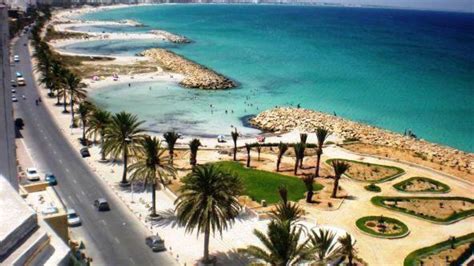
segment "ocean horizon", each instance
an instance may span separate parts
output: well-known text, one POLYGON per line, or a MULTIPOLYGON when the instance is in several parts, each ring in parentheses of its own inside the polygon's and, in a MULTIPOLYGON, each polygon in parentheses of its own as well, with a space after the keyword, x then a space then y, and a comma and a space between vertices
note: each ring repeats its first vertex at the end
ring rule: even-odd
POLYGON ((223 91, 206 91, 182 88, 175 83, 141 82, 131 86, 115 85, 92 92, 90 96, 98 104, 112 111, 129 110, 144 119, 149 130, 160 133, 174 128, 183 134, 211 136, 230 133, 231 126, 236 126, 244 134, 258 134, 258 130, 243 126, 241 119, 276 106, 298 106, 324 112, 401 133, 409 129, 421 138, 470 152, 474 152, 474 141, 472 137, 474 130, 474 52, 474 15, 470 13, 458 13, 396 9, 356 8, 272 5, 166 5, 140 6, 106 10, 82 15, 83 19, 116 21, 130 18, 142 23, 147 27, 82 27, 83 31, 138 32, 160 29, 185 36, 192 40, 192 44, 177 44, 149 41, 97 41, 72 44, 60 49, 80 53, 133 55, 151 47, 163 47, 223 74, 239 83, 239 88, 223 91))

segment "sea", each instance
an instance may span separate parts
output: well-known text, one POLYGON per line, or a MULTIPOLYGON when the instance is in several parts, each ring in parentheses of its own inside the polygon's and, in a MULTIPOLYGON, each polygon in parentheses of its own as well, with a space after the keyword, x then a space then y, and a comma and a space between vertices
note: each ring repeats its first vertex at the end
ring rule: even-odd
POLYGON ((118 84, 91 92, 90 96, 97 104, 114 112, 124 110, 136 114, 143 119, 148 130, 159 133, 170 130, 175 130, 185 135, 213 137, 220 134, 228 135, 235 126, 243 135, 258 135, 260 131, 248 126, 246 119, 275 106, 299 106, 335 115, 401 133, 410 130, 420 138, 474 153, 474 14, 392 9, 272 5, 196 4, 164 4, 151 6, 140 6, 106 10, 84 14, 81 19, 112 21, 131 19, 143 23, 146 27, 108 26, 87 26, 75 28, 86 31, 113 32, 144 32, 154 29, 162 29, 192 39, 191 44, 174 44, 161 41, 140 40, 116 41, 106 40, 77 43, 65 46, 60 49, 74 52, 110 55, 133 55, 145 49, 156 47, 165 48, 214 70, 236 81, 240 85, 232 90, 210 91, 183 88, 172 82, 134 82, 130 87, 118 84))

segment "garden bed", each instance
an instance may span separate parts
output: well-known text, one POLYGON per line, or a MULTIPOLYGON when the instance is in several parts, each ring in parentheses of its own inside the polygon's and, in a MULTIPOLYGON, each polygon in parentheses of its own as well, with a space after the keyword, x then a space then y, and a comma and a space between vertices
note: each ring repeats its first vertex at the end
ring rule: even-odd
POLYGON ((378 216, 367 216, 361 218, 356 221, 356 225, 358 229, 365 233, 375 237, 392 239, 395 238, 401 238, 406 236, 409 234, 409 230, 407 226, 402 222, 396 219, 388 217, 378 216))
POLYGON ((332 159, 325 161, 330 165, 332 161, 337 160, 347 162, 351 167, 346 171, 345 175, 352 179, 365 182, 378 183, 385 182, 400 176, 406 172, 402 169, 397 167, 384 165, 375 164, 357 161, 341 159, 332 159))
POLYGON ((469 234, 461 237, 447 240, 436 244, 432 246, 426 247, 412 252, 405 258, 404 263, 405 266, 410 266, 421 265, 423 262, 423 265, 446 265, 451 263, 455 265, 459 265, 472 254, 472 250, 474 243, 474 232, 469 234), (448 257, 449 262, 446 261, 446 257, 448 257))
POLYGON ((375 192, 377 193, 382 191, 382 189, 378 186, 377 185, 372 183, 373 184, 370 184, 366 186, 363 187, 368 191, 375 192))
POLYGON ((371 199, 371 201, 374 205, 387 208, 396 211, 404 213, 437 223, 449 224, 463 219, 468 217, 474 215, 474 199, 472 199, 461 197, 388 197, 376 196, 371 199))
MULTIPOLYGON (((278 191, 279 186, 284 185, 288 190, 288 199, 295 202, 303 198, 306 191, 306 187, 302 180, 296 177, 288 176, 276 173, 260 170, 245 167, 239 163, 230 161, 213 163, 239 176, 244 184, 245 194, 249 196, 254 200, 258 202, 264 199, 269 204, 277 203, 280 199, 278 191)), ((314 191, 318 191, 322 189, 322 185, 318 183, 314 183, 314 191)))
POLYGON ((394 188, 402 192, 419 193, 446 193, 450 191, 450 187, 447 185, 438 181, 429 178, 423 177, 412 177, 408 179, 393 185, 394 188))

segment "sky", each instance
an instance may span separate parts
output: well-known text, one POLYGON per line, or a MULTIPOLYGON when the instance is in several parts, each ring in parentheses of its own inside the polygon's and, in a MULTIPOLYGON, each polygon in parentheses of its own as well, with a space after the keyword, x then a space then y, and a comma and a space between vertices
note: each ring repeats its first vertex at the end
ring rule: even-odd
POLYGON ((474 13, 474 0, 318 0, 318 2, 335 3, 339 4, 370 5, 374 5, 396 7, 406 8, 434 10, 455 11, 474 13))

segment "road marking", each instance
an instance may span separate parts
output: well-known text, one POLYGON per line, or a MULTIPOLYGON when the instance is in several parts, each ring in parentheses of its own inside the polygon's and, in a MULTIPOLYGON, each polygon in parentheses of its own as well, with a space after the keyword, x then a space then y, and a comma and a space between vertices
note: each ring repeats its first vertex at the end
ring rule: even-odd
POLYGON ((117 243, 120 244, 120 242, 118 238, 116 237, 114 238, 117 243))
POLYGON ((73 199, 71 195, 69 195, 68 198, 70 199, 71 203, 75 204, 73 199))
POLYGON ((102 222, 105 226, 106 224, 105 220, 101 220, 100 222, 102 222))
POLYGON ((64 169, 67 170, 65 171, 69 173, 70 172, 68 168, 64 169))
MULTIPOLYGON (((56 154, 57 154, 56 150, 53 150, 53 153, 56 154)), ((50 143, 49 143, 50 145, 52 144, 50 143)))
POLYGON ((83 196, 86 196, 85 192, 81 190, 82 191, 80 191, 83 196))
POLYGON ((60 161, 58 162, 62 164, 63 162, 61 159, 57 160, 60 161))
POLYGON ((132 258, 130 256, 129 259, 133 265, 137 265, 136 264, 132 258))
POLYGON ((77 181, 74 179, 72 179, 75 184, 77 184, 77 181))
POLYGON ((45 135, 44 138, 44 140, 47 140, 48 139, 45 135))

